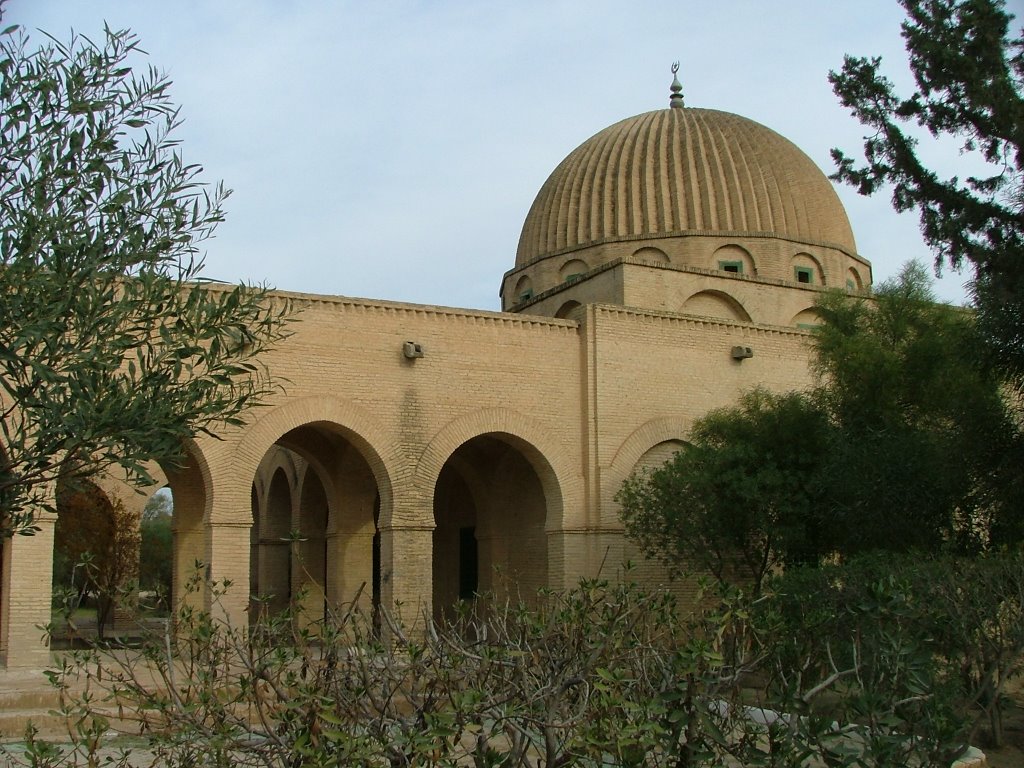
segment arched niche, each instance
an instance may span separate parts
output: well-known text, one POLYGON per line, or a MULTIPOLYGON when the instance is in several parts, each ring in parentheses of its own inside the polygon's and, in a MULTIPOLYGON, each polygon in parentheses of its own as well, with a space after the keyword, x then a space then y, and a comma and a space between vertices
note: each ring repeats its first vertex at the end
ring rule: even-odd
POLYGON ((563 303, 556 312, 554 317, 563 319, 573 317, 577 310, 579 310, 582 306, 580 302, 574 300, 570 300, 563 303))
POLYGON ((853 267, 847 269, 846 280, 846 289, 855 292, 862 292, 864 289, 864 282, 858 270, 853 267))
POLYGON ((661 265, 669 265, 671 261, 668 255, 662 250, 658 248, 650 246, 646 246, 638 249, 632 255, 633 258, 652 264, 661 265))
POLYGON ((809 307, 797 313, 791 321, 791 325, 801 328, 810 329, 822 325, 824 320, 815 308, 809 307))
POLYGON ((514 293, 512 300, 513 304, 528 300, 534 296, 534 290, 532 281, 529 275, 523 275, 516 281, 514 293))
MULTIPOLYGON (((629 577, 648 587, 670 590, 683 606, 693 606, 697 603, 700 578, 698 574, 672 577, 664 563, 656 559, 648 558, 633 539, 626 536, 623 545, 623 560, 630 565, 629 577)), ((677 455, 687 444, 681 439, 670 439, 658 443, 650 447, 639 457, 634 465, 632 475, 644 475, 658 469, 677 455)))
POLYGON ((748 251, 742 247, 734 244, 729 244, 716 249, 712 255, 710 268, 726 273, 756 277, 757 271, 754 259, 748 251))
POLYGON ((798 252, 790 258, 790 274, 789 279, 801 284, 823 286, 828 284, 820 261, 814 255, 804 252, 798 252))
POLYGON ((672 439, 660 442, 650 448, 641 455, 634 467, 634 472, 646 472, 657 468, 673 458, 686 445, 685 441, 672 439))
POLYGON ((559 271, 559 275, 561 282, 571 282, 580 278, 590 270, 587 263, 580 259, 571 259, 563 264, 559 271))
POLYGON ((722 291, 706 290, 697 293, 688 298, 680 308, 682 313, 746 322, 751 322, 751 317, 737 300, 722 291))

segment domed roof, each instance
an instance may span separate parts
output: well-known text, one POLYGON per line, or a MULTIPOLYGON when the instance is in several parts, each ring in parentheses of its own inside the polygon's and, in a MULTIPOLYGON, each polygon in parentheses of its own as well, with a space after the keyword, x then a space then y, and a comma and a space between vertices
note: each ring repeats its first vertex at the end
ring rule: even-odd
POLYGON ((589 139, 566 157, 543 185, 525 221, 516 257, 517 268, 543 256, 603 242, 697 232, 704 233, 770 234, 799 241, 832 245, 854 255, 857 249, 847 215, 830 181, 806 154, 782 136, 757 122, 723 111, 694 108, 670 108, 645 113, 614 124, 589 139))

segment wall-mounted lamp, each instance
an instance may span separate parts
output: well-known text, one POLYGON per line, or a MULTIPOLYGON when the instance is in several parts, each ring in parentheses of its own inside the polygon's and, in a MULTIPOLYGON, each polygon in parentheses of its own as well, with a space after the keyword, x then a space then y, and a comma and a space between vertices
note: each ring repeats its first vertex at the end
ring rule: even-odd
POLYGON ((415 359, 424 357, 424 350, 421 344, 411 341, 406 341, 403 345, 403 354, 406 359, 415 359))
POLYGON ((735 360, 742 361, 740 360, 748 359, 753 357, 753 351, 751 347, 747 346, 733 346, 731 350, 731 357, 735 360))

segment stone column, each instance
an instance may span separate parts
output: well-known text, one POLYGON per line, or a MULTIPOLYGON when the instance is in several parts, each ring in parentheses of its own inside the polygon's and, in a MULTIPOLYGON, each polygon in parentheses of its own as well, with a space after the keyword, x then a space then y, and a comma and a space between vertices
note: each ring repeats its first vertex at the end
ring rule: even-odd
POLYGON ((173 495, 172 540, 173 562, 172 593, 169 597, 172 617, 183 604, 195 609, 202 609, 204 602, 204 580, 206 566, 209 560, 204 523, 206 496, 202 476, 192 465, 181 470, 169 473, 168 478, 173 495))
POLYGON ((243 520, 211 523, 207 525, 207 550, 209 554, 208 576, 220 594, 215 594, 208 589, 204 607, 216 617, 226 621, 236 628, 243 628, 248 625, 249 590, 250 576, 250 537, 251 523, 243 520), (225 589, 224 581, 228 582, 225 589))
POLYGON ((17 536, 3 541, 2 576, 0 583, 0 651, 6 668, 43 668, 49 666, 50 656, 48 644, 40 627, 50 624, 55 515, 50 513, 37 513, 33 523, 40 529, 33 536, 17 536))
POLYGON ((432 618, 432 544, 433 526, 382 526, 381 531, 381 607, 400 617, 409 632, 422 632, 424 627, 424 617, 432 618))
POLYGON ((373 569, 373 530, 370 528, 358 531, 342 531, 328 535, 328 598, 332 608, 345 610, 358 596, 358 607, 363 610, 370 610, 372 603, 373 569))
POLYGON ((183 604, 198 609, 202 607, 205 588, 200 580, 205 578, 206 552, 202 527, 197 526, 187 527, 179 527, 175 518, 172 522, 173 559, 172 564, 172 595, 169 597, 172 615, 183 604))

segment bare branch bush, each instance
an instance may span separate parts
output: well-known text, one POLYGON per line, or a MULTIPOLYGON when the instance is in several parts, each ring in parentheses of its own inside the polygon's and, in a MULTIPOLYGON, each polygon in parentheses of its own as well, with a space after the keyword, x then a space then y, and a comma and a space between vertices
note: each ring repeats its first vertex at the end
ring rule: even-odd
MULTIPOLYGON (((874 658, 862 640, 838 643, 826 667, 811 646, 804 657, 778 654, 784 622, 770 620, 766 596, 756 603, 734 590, 703 596, 693 612, 680 611, 669 594, 628 584, 586 581, 570 591, 541 593, 531 605, 496 602, 485 597, 464 605, 451 622, 404 624, 399 611, 382 611, 379 622, 355 599, 313 625, 299 621, 298 610, 288 610, 247 627, 234 626, 184 603, 165 632, 151 635, 135 650, 100 647, 71 654, 50 675, 60 690, 72 745, 62 752, 63 765, 95 765, 102 754, 111 766, 451 766, 549 768, 561 766, 888 765, 893 755, 926 766, 938 749, 904 721, 928 713, 929 695, 923 691, 918 705, 900 665, 915 659, 911 640, 896 632, 874 658), (144 747, 111 757, 105 736, 111 729, 143 736, 144 747)), ((197 580, 193 587, 212 589, 215 601, 229 585, 204 585, 197 580)), ((33 746, 41 755, 48 747, 36 738, 33 746)))

